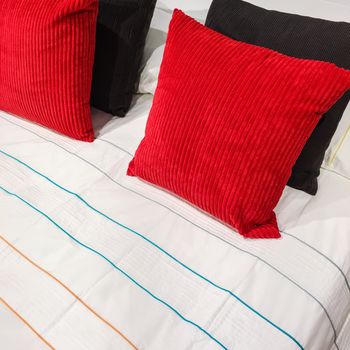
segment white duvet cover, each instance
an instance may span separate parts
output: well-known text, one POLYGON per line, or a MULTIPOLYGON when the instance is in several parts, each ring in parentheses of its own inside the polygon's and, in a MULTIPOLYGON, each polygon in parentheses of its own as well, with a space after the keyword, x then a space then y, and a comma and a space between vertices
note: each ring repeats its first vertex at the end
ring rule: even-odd
POLYGON ((37 349, 94 350, 145 349, 150 350, 197 350, 215 349, 250 350, 289 350, 296 349, 323 350, 350 350, 350 180, 326 170, 321 173, 319 193, 315 198, 287 187, 277 210, 282 236, 281 240, 246 240, 230 229, 173 196, 125 174, 128 164, 142 136, 153 97, 145 95, 138 98, 129 116, 124 119, 112 118, 96 111, 94 117, 98 139, 92 144, 77 142, 0 111, 0 299, 0 328, 1 350, 37 349))

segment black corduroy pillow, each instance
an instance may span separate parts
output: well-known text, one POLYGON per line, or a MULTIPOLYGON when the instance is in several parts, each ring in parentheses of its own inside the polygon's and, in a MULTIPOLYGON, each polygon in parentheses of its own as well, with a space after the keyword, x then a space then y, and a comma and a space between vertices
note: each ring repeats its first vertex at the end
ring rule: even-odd
MULTIPOLYGON (((214 0, 209 11, 206 22, 206 26, 234 39, 272 49, 293 57, 331 62, 342 68, 350 69, 350 24, 343 22, 334 22, 326 20, 268 10, 256 6, 240 0, 214 0)), ((320 169, 328 147, 346 108, 350 100, 350 92, 347 92, 323 117, 316 128, 305 146, 294 167, 288 185, 313 195, 317 193, 318 185, 317 177, 320 173, 320 169)))
POLYGON ((133 94, 137 89, 140 74, 139 70, 143 55, 146 37, 148 33, 156 2, 156 0, 99 0, 99 11, 96 35, 96 45, 91 97, 91 104, 99 109, 117 116, 122 117, 127 113, 130 107, 133 94))

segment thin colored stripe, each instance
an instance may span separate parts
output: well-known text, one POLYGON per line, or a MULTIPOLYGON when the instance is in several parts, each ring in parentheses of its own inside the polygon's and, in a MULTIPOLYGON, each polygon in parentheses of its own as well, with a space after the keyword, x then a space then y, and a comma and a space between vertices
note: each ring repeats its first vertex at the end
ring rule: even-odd
MULTIPOLYGON (((188 222, 206 232, 212 236, 230 245, 235 248, 255 257, 261 261, 265 263, 275 270, 288 279, 283 273, 260 257, 242 249, 234 245, 230 242, 220 237, 197 224, 192 222, 182 215, 178 213, 169 207, 161 203, 121 184, 116 181, 110 176, 102 170, 87 160, 72 152, 71 152, 58 144, 50 140, 45 138, 38 134, 24 127, 5 118, 2 118, 11 124, 15 125, 33 134, 46 141, 55 145, 66 152, 74 156, 88 164, 93 167, 108 178, 113 182, 125 189, 153 202, 167 209, 176 215, 182 218, 188 222)), ((341 268, 332 260, 316 248, 312 246, 303 240, 298 238, 291 234, 284 231, 279 231, 298 241, 329 261, 340 273, 344 279, 347 288, 350 294, 350 285, 348 280, 345 274, 341 268)), ((133 158, 133 154, 111 142, 101 138, 96 139, 98 140, 107 143, 116 148, 128 154, 133 158)), ((322 169, 333 173, 346 179, 350 180, 349 178, 333 170, 322 167, 322 169)), ((350 133, 350 126, 349 131, 350 133)), ((297 284, 301 288, 301 287, 297 284)))
MULTIPOLYGON (((207 233, 213 237, 220 240, 225 243, 239 250, 256 258, 269 266, 279 273, 283 276, 290 279, 275 267, 267 262, 263 259, 257 255, 256 255, 233 244, 229 241, 221 237, 197 224, 191 221, 184 216, 174 210, 168 206, 126 186, 114 180, 111 176, 89 161, 75 153, 70 151, 57 143, 49 139, 44 137, 37 133, 21 125, 9 120, 3 116, 1 116, 3 120, 24 130, 34 135, 47 142, 52 144, 61 149, 67 153, 79 159, 92 167, 105 176, 111 181, 122 188, 137 195, 165 208, 174 214, 207 233)), ((302 244, 306 246, 321 256, 326 258, 340 273, 344 279, 347 288, 350 294, 350 286, 347 278, 345 274, 339 266, 332 260, 321 252, 316 248, 307 243, 301 239, 297 239, 294 235, 288 234, 292 239, 298 240, 302 244)), ((119 146, 118 146, 111 142, 101 138, 96 139, 96 141, 101 141, 107 143, 116 148, 134 157, 131 153, 119 146)), ((14 118, 18 116, 13 115, 14 118)), ((281 233, 287 233, 282 231, 281 231, 281 233)), ((337 173, 340 176, 344 176, 337 173)))
MULTIPOLYGON (((130 152, 119 146, 105 139, 99 138, 95 140, 99 141, 104 142, 118 149, 127 154, 132 158, 135 156, 130 152)), ((5 120, 7 120, 6 118, 5 120)))
MULTIPOLYGON (((194 226, 198 228, 236 249, 257 259, 268 266, 283 277, 296 286, 312 298, 323 310, 330 323, 333 333, 334 344, 338 349, 337 340, 337 332, 332 320, 325 306, 312 294, 277 268, 259 256, 235 245, 231 242, 221 237, 199 225, 191 221, 176 211, 164 204, 122 184, 113 179, 110 175, 86 159, 75 153, 70 151, 57 143, 23 126, 2 116, 3 120, 24 130, 54 145, 69 154, 79 159, 89 165, 109 179, 111 181, 122 188, 165 208, 174 214, 180 217, 194 226)), ((344 279, 347 290, 350 294, 350 286, 347 277, 343 271, 334 261, 314 247, 302 240, 287 232, 283 231, 280 232, 304 245, 323 257, 337 269, 344 279)), ((108 140, 99 137, 96 141, 100 141, 106 143, 127 154, 131 157, 133 157, 132 153, 108 140)), ((325 170, 330 171, 332 170, 322 168, 325 170)), ((342 176, 341 174, 336 173, 337 175, 342 176)))
MULTIPOLYGON (((338 333, 331 317, 327 309, 320 300, 319 300, 306 289, 278 269, 267 261, 255 254, 243 249, 216 235, 199 225, 194 223, 167 206, 136 191, 118 183, 106 173, 96 166, 78 155, 65 149, 61 146, 50 140, 48 140, 41 136, 15 123, 11 122, 5 118, 5 120, 20 127, 25 129, 43 139, 54 144, 68 153, 73 155, 90 165, 103 174, 113 182, 125 189, 141 196, 165 208, 195 226, 208 233, 212 236, 226 243, 240 251, 250 255, 256 258, 274 270, 309 296, 321 307, 330 324, 333 334, 333 342, 336 348, 339 349, 337 342, 338 337, 338 333)), ((311 249, 331 263, 340 273, 344 279, 348 291, 350 294, 350 286, 347 277, 340 267, 332 260, 324 254, 309 244, 297 237, 285 231, 279 231, 282 233, 296 240, 311 249)), ((119 146, 105 139, 100 138, 96 140, 109 144, 114 147, 133 157, 133 154, 119 146)), ((328 169, 323 169, 332 172, 340 176, 344 177, 344 176, 328 169)))
MULTIPOLYGON (((65 192, 72 195, 78 199, 89 208, 98 214, 122 228, 123 228, 132 233, 143 239, 161 251, 170 258, 186 269, 191 272, 198 277, 209 283, 211 285, 235 298, 239 302, 265 321, 285 335, 293 341, 300 349, 304 349, 300 343, 293 336, 283 329, 264 316, 235 294, 229 290, 225 288, 218 285, 202 275, 198 273, 186 265, 155 243, 143 235, 125 225, 118 222, 107 215, 101 212, 92 206, 76 193, 72 192, 58 184, 45 175, 39 172, 27 164, 11 155, 5 152, 0 149, 0 153, 16 161, 24 166, 41 177, 45 179, 52 184, 65 192)), ((9 192, 5 190, 5 192, 14 195, 23 201, 25 200, 16 195, 9 192)))
POLYGON ((30 325, 28 321, 27 321, 15 310, 2 298, 0 296, 0 302, 4 304, 11 312, 27 326, 32 332, 36 334, 38 338, 47 345, 50 349, 55 350, 55 349, 41 334, 36 331, 34 327, 30 325))
POLYGON ((316 251, 328 261, 335 266, 340 273, 341 273, 345 280, 346 286, 349 292, 350 292, 350 285, 347 278, 345 274, 340 267, 336 264, 327 256, 321 252, 319 251, 308 243, 304 241, 303 241, 298 237, 292 234, 285 231, 281 231, 281 233, 293 238, 298 241, 311 248, 311 249, 316 251))
MULTIPOLYGON (((6 121, 21 128, 54 145, 67 153, 72 155, 89 165, 102 174, 115 184, 126 190, 135 194, 165 208, 174 214, 180 217, 187 222, 223 242, 240 251, 253 257, 262 262, 291 283, 293 284, 305 293, 317 303, 322 309, 329 322, 332 329, 335 347, 338 348, 336 343, 337 337, 337 333, 336 328, 326 308, 319 299, 318 299, 306 289, 266 260, 255 254, 247 250, 243 249, 229 241, 213 233, 199 225, 191 221, 171 208, 152 198, 150 198, 116 181, 107 173, 89 161, 75 153, 70 151, 53 141, 48 139, 29 129, 5 118, 2 118, 6 121)), ((350 294, 350 286, 346 276, 339 266, 328 257, 307 243, 296 237, 284 231, 280 232, 298 241, 317 253, 331 263, 340 273, 344 279, 347 288, 350 294)), ((133 158, 132 154, 123 148, 105 139, 100 138, 96 141, 102 141, 128 154, 133 158)))
POLYGON ((84 306, 99 319, 125 340, 133 349, 138 350, 138 348, 120 331, 96 312, 94 309, 87 304, 76 294, 67 286, 57 278, 49 272, 27 257, 12 244, 2 236, 0 234, 0 239, 6 243, 10 247, 18 254, 28 262, 35 267, 51 278, 64 288, 67 291, 78 301, 84 306))
POLYGON ((184 317, 182 314, 169 304, 158 297, 138 282, 126 272, 120 268, 109 259, 101 253, 93 248, 83 243, 70 234, 70 233, 63 228, 49 216, 42 211, 31 204, 21 197, 16 194, 11 192, 4 188, 0 186, 0 190, 1 190, 11 196, 15 197, 51 222, 54 226, 79 245, 85 248, 100 257, 106 261, 118 271, 136 285, 143 290, 153 298, 170 309, 181 318, 181 319, 197 328, 218 344, 222 349, 229 350, 223 344, 202 327, 196 323, 184 317))

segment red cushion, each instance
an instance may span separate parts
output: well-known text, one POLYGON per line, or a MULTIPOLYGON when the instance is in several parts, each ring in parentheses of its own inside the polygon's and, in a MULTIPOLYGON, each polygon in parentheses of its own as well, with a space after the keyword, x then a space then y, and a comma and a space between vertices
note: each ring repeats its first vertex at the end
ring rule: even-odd
POLYGON ((280 235, 273 210, 277 203, 290 176, 292 167, 311 133, 322 115, 350 88, 350 72, 339 68, 330 63, 292 58, 268 49, 232 40, 203 26, 181 12, 176 10, 171 23, 157 89, 146 129, 146 134, 129 166, 128 173, 171 191, 238 230, 244 237, 257 238, 276 238, 280 235))
POLYGON ((93 142, 94 136, 89 106, 95 42, 96 20, 98 8, 98 0, 49 0, 45 1, 31 0, 0 0, 0 109, 12 113, 43 125, 74 138, 85 141, 93 142))

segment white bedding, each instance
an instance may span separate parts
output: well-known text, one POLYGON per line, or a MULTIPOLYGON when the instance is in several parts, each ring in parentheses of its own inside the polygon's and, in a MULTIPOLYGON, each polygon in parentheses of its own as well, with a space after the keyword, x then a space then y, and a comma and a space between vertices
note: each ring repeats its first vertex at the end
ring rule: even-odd
POLYGON ((96 111, 93 115, 99 138, 92 144, 77 142, 0 111, 0 298, 0 330, 1 348, 6 350, 23 349, 105 350, 138 349, 160 350, 207 349, 259 350, 285 350, 298 349, 321 350, 350 350, 350 180, 326 170, 321 173, 319 193, 315 198, 287 187, 277 211, 283 238, 279 240, 246 240, 230 229, 173 196, 125 174, 128 163, 142 136, 152 99, 149 94, 138 98, 129 116, 124 119, 112 118, 96 111))

